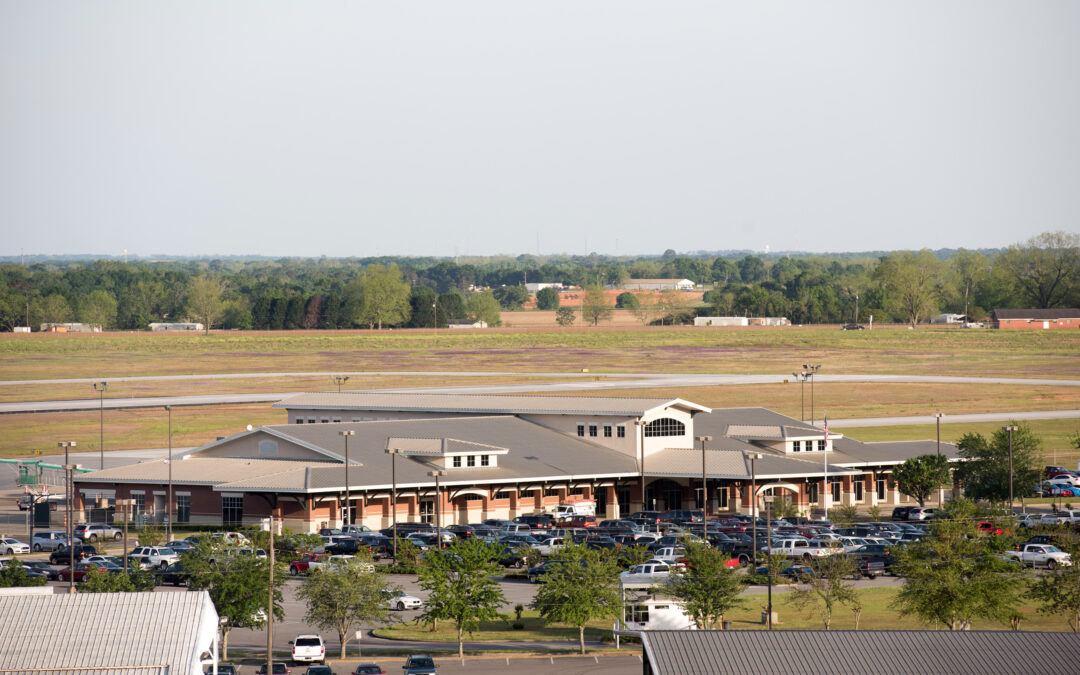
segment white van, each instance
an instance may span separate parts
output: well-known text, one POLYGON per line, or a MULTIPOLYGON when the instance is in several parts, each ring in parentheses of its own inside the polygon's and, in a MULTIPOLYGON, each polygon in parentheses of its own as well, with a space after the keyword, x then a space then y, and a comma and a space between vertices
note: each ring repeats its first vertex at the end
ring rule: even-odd
POLYGON ((580 502, 565 503, 555 507, 551 511, 556 519, 570 516, 581 515, 596 516, 596 506, 595 501, 578 501, 580 502))

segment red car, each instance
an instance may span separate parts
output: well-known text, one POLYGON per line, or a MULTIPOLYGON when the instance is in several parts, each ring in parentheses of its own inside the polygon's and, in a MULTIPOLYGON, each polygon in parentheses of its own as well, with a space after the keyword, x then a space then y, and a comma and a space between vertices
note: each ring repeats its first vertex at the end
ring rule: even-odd
POLYGON ((598 523, 595 516, 583 515, 575 515, 564 518, 559 521, 559 526, 566 528, 592 528, 597 527, 598 523))
POLYGON ((313 553, 309 554, 305 554, 297 560, 290 564, 289 573, 292 577, 301 574, 305 574, 311 571, 311 564, 314 563, 318 566, 330 558, 330 554, 318 554, 313 553))
MULTIPOLYGON (((90 569, 94 568, 103 573, 115 573, 123 569, 113 564, 99 562, 97 563, 89 563, 79 562, 75 564, 74 575, 74 579, 75 583, 81 583, 90 569)), ((70 581, 72 574, 72 569, 69 567, 59 571, 58 575, 58 579, 62 581, 70 581)))

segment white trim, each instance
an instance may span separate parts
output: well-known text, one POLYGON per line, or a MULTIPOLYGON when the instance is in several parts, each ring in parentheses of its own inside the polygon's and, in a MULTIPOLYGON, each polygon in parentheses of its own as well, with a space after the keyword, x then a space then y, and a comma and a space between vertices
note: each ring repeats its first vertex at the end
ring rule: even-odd
POLYGON ((140 494, 145 495, 147 491, 143 490, 129 490, 129 494, 140 494))
POLYGON ((156 490, 152 492, 155 495, 166 495, 169 493, 165 490, 156 490))
POLYGON ((191 496, 192 493, 189 491, 178 491, 173 493, 176 496, 191 496))
POLYGON ((245 493, 224 492, 220 493, 223 498, 227 497, 242 498, 245 496, 245 493))

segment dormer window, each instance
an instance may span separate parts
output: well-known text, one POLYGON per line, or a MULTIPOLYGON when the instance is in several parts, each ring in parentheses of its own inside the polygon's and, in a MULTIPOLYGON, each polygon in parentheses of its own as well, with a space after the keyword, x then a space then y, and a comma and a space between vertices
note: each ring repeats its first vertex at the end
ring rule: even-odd
POLYGON ((818 445, 818 450, 823 452, 827 450, 827 444, 826 440, 822 439, 821 439, 817 441, 818 445))
POLYGON ((468 455, 470 456, 467 456, 467 466, 470 467, 474 467, 476 463, 476 456, 472 455, 468 455))
POLYGON ((453 456, 452 459, 452 466, 455 468, 460 468, 462 465, 462 456, 453 456))
POLYGON ((483 466, 489 466, 489 455, 481 455, 480 458, 480 465, 483 466))

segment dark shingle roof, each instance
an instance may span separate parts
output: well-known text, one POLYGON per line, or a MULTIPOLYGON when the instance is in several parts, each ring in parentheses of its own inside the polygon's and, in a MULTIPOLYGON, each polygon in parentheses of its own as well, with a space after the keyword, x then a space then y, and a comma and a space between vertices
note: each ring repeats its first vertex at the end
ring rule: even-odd
POLYGON ((1004 319, 1009 320, 1024 319, 1047 320, 1071 318, 1080 318, 1080 309, 1072 308, 1058 308, 1054 309, 995 309, 992 317, 996 320, 1004 319))
POLYGON ((724 673, 756 674, 846 674, 865 673, 906 675, 917 674, 984 675, 988 673, 1041 674, 1075 670, 1071 665, 1080 646, 1080 635, 1073 633, 990 631, 688 631, 646 631, 642 633, 645 652, 655 675, 708 675, 724 673))

